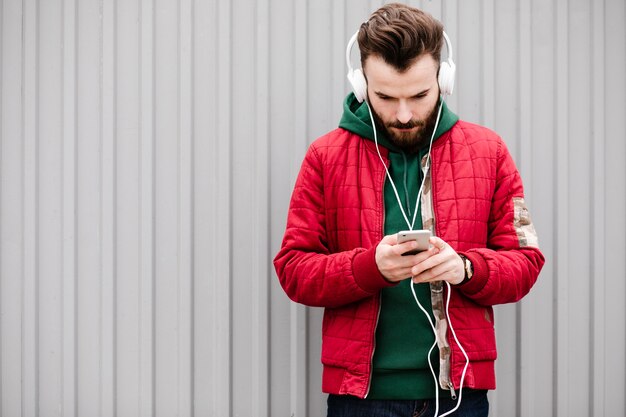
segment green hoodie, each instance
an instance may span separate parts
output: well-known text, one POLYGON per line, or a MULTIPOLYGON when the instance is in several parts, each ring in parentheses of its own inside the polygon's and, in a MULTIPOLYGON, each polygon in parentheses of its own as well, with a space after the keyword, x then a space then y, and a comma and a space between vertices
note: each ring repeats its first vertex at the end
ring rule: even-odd
MULTIPOLYGON (((429 322, 414 300, 410 287, 412 281, 407 279, 393 287, 381 291, 381 308, 376 333, 376 345, 373 361, 373 372, 368 399, 426 399, 435 397, 434 382, 427 360, 428 353, 434 342, 434 336, 429 322)), ((408 154, 394 146, 381 130, 377 129, 378 145, 388 149, 390 162, 389 171, 397 190, 408 218, 412 220, 417 196, 422 179, 420 164, 422 158, 428 151, 428 143, 418 153, 408 154)), ((338 126, 370 140, 374 140, 372 125, 368 108, 365 102, 359 103, 351 92, 344 101, 344 112, 338 126)), ((408 229, 392 187, 387 178, 384 189, 385 214, 384 229, 385 235, 408 229)), ((435 136, 435 140, 450 129, 458 120, 457 116, 449 110, 444 101, 440 120, 435 136)), ((431 320, 434 320, 430 298, 430 287, 426 284, 417 284, 415 290, 421 305, 430 312, 431 320)), ((433 349, 430 361, 438 374, 438 349, 433 349)), ((418 206, 414 229, 422 229, 421 213, 418 206)), ((449 391, 440 391, 443 396, 449 396, 449 391)))

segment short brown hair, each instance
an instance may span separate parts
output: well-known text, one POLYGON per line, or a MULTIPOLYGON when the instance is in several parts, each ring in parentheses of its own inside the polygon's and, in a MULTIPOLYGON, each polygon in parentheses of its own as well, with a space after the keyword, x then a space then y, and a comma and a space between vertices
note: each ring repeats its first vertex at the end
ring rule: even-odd
POLYGON ((370 55, 380 56, 385 62, 402 72, 408 69, 416 59, 424 54, 430 54, 436 62, 440 62, 441 50, 443 39, 443 25, 431 15, 413 7, 397 3, 391 3, 380 8, 373 13, 368 21, 361 25, 358 36, 358 42, 361 58, 362 68, 370 55))

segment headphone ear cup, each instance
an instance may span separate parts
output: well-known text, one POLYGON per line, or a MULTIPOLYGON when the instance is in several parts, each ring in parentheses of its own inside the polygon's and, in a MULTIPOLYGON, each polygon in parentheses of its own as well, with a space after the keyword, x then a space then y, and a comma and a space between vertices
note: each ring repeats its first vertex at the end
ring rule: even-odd
POLYGON ((357 69, 349 72, 347 75, 348 80, 350 83, 355 96, 359 103, 363 102, 367 96, 367 83, 364 75, 361 69, 357 69))
POLYGON ((440 66, 438 80, 440 91, 442 95, 451 95, 453 91, 454 87, 455 75, 455 64, 450 61, 443 61, 440 66))

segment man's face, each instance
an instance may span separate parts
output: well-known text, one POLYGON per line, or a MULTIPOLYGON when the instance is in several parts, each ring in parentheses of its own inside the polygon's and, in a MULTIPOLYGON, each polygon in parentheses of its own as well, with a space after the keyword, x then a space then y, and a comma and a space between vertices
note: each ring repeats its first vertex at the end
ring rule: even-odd
POLYGON ((384 129, 392 142, 403 149, 412 151, 430 140, 436 119, 439 90, 437 79, 438 63, 429 55, 424 55, 418 58, 413 65, 403 72, 399 72, 393 67, 384 62, 381 57, 373 55, 367 58, 364 69, 367 80, 369 102, 378 125, 384 129))

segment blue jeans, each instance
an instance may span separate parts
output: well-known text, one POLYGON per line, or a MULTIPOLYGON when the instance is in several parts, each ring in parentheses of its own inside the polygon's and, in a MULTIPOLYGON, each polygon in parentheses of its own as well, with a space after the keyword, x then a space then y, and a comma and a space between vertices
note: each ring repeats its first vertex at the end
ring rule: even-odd
MULTIPOLYGON (((329 395, 327 403, 328 407, 327 417, 434 417, 436 405, 435 399, 419 400, 378 400, 360 399, 356 397, 345 395, 329 395)), ((475 390, 464 388, 460 407, 449 416, 460 417, 487 417, 489 412, 489 404, 486 390, 475 390)), ((456 406, 457 400, 446 398, 439 398, 439 414, 443 414, 456 406)))

